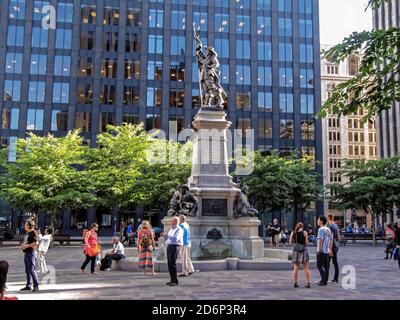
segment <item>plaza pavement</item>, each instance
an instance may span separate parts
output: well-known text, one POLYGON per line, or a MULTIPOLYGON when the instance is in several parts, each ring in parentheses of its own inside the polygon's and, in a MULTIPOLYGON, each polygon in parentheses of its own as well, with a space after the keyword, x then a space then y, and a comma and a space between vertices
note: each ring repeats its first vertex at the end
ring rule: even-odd
MULTIPOLYGON (((17 291, 24 286, 25 282, 23 255, 17 248, 8 246, 0 248, 0 260, 6 259, 10 265, 7 296, 17 295, 20 300, 33 299, 134 299, 169 300, 213 300, 228 299, 237 300, 241 299, 272 300, 316 299, 321 300, 357 300, 364 299, 395 300, 400 298, 400 272, 397 262, 389 260, 384 260, 383 244, 376 247, 366 244, 341 246, 339 253, 339 260, 341 267, 348 264, 354 266, 356 271, 356 290, 344 290, 340 284, 321 288, 314 283, 319 280, 318 270, 311 270, 312 288, 308 289, 303 288, 293 289, 292 271, 226 271, 194 273, 191 277, 182 279, 178 287, 169 287, 164 284, 169 280, 168 273, 160 273, 154 276, 145 277, 140 273, 134 273, 119 271, 104 272, 96 275, 86 274, 81 274, 79 268, 84 259, 81 246, 63 247, 52 247, 47 254, 47 263, 55 268, 56 273, 55 284, 47 284, 41 285, 41 292, 34 294, 30 293, 21 293, 17 291)), ((305 280, 301 271, 299 284, 304 288, 305 280)), ((310 248, 310 254, 315 256, 315 248, 310 248)), ((44 276, 40 275, 41 282, 44 276)))

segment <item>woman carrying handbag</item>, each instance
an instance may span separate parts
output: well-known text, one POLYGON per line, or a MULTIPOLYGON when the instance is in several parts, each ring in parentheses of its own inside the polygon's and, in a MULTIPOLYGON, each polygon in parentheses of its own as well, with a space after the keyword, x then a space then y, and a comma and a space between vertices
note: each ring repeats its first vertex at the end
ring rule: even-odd
POLYGON ((94 223, 93 223, 89 231, 86 233, 85 238, 85 244, 84 253, 86 257, 86 259, 82 265, 81 268, 81 273, 85 273, 85 269, 89 262, 91 263, 91 274, 95 274, 96 261, 96 257, 100 254, 101 248, 97 238, 98 224, 94 223))
POLYGON ((295 228, 290 237, 290 244, 294 244, 292 256, 292 260, 294 267, 294 271, 293 275, 294 281, 294 287, 297 288, 299 287, 298 282, 298 277, 299 267, 301 263, 303 266, 305 275, 307 282, 306 288, 310 288, 310 274, 308 266, 309 259, 309 255, 307 250, 308 240, 308 234, 304 231, 302 223, 298 223, 295 228))

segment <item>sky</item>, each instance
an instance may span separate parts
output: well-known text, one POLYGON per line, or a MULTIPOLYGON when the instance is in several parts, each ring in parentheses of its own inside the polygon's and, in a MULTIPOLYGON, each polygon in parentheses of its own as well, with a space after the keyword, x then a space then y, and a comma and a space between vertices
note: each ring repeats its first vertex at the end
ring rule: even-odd
POLYGON ((320 0, 320 21, 321 45, 334 45, 340 42, 354 31, 372 30, 372 14, 371 10, 365 11, 365 7, 369 0, 320 0))

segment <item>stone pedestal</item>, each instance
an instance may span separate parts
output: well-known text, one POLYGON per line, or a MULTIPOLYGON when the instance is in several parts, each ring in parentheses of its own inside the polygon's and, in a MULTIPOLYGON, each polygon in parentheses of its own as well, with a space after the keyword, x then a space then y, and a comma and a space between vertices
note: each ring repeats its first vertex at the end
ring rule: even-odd
MULTIPOLYGON (((192 123, 197 133, 193 145, 192 173, 188 181, 189 190, 198 198, 198 211, 196 217, 188 218, 188 222, 191 228, 192 254, 193 259, 218 259, 232 257, 244 259, 253 259, 263 257, 264 242, 258 235, 258 228, 261 223, 257 218, 243 217, 238 219, 234 219, 234 206, 240 192, 229 173, 228 166, 228 156, 227 131, 231 124, 226 118, 225 112, 211 107, 204 107, 199 110, 192 123)), ((171 218, 165 218, 162 222, 166 231, 170 228, 171 218)))

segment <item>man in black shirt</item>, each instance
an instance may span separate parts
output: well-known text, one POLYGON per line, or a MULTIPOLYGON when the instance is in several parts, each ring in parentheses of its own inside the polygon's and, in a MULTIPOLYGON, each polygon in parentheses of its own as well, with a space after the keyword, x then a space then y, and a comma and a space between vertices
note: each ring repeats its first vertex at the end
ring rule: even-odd
POLYGON ((24 253, 25 272, 27 279, 26 286, 20 290, 22 291, 30 291, 35 292, 39 291, 39 283, 37 274, 36 270, 37 252, 38 237, 34 229, 35 223, 28 219, 25 223, 25 227, 26 234, 25 232, 24 242, 21 248, 24 253), (33 283, 33 289, 31 288, 33 283))
POLYGON ((272 224, 271 224, 268 225, 267 230, 268 230, 271 237, 271 245, 272 247, 276 247, 279 241, 279 236, 281 229, 279 224, 278 223, 278 219, 274 218, 272 224))

